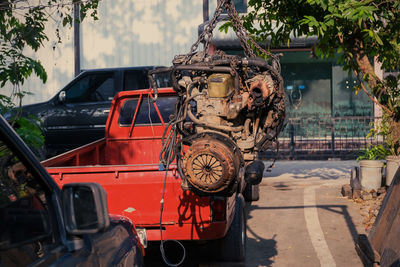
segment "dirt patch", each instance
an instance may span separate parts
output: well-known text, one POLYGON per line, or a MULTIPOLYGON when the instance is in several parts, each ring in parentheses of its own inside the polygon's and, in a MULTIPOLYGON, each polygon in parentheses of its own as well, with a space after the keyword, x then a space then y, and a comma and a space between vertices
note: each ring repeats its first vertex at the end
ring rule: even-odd
POLYGON ((353 189, 351 195, 347 194, 347 195, 344 194, 345 190, 343 188, 347 188, 350 186, 345 184, 342 188, 342 192, 343 195, 348 197, 351 201, 357 204, 360 210, 360 214, 362 215, 363 219, 363 224, 365 228, 366 233, 369 233, 377 217, 384 198, 386 194, 386 187, 380 187, 377 191, 373 190, 367 191, 360 190, 358 191, 353 189))

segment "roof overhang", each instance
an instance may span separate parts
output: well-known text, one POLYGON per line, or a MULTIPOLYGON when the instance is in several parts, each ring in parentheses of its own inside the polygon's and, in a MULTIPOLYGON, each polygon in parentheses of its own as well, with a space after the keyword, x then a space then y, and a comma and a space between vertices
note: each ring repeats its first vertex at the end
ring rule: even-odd
MULTIPOLYGON (((218 22, 212 36, 211 43, 219 49, 226 50, 240 50, 241 48, 240 42, 238 38, 232 28, 229 28, 227 33, 219 31, 219 27, 227 21, 227 18, 224 18, 218 22)), ((291 39, 290 45, 283 45, 283 44, 279 47, 273 47, 273 49, 278 49, 280 50, 287 49, 289 50, 303 48, 311 48, 317 41, 317 36, 305 37, 307 36, 301 37, 296 37, 292 36, 291 39)), ((208 21, 203 23, 198 26, 198 33, 199 35, 204 31, 205 27, 209 22, 208 21)), ((270 39, 269 37, 265 43, 258 43, 263 47, 268 47, 270 44, 270 39)))

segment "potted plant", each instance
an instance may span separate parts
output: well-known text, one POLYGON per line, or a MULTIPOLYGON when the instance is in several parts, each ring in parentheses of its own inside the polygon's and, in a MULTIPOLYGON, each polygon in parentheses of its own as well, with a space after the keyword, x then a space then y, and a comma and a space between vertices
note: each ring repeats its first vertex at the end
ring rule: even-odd
POLYGON ((383 112, 382 118, 376 123, 374 128, 371 129, 367 137, 372 135, 376 138, 379 135, 385 138, 384 139, 385 147, 387 147, 386 166, 386 186, 390 186, 394 176, 400 166, 400 160, 399 151, 400 141, 398 137, 400 129, 393 124, 390 118, 387 113, 388 112, 383 112))
POLYGON ((360 164, 360 179, 361 185, 363 190, 372 190, 372 189, 376 190, 381 187, 382 181, 382 169, 384 165, 383 161, 387 156, 390 152, 382 145, 377 145, 373 146, 370 146, 366 149, 363 152, 357 159, 360 164))

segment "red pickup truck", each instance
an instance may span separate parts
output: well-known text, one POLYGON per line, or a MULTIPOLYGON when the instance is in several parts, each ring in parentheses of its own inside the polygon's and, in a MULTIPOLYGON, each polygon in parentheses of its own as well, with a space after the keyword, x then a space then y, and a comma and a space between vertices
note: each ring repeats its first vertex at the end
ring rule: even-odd
MULTIPOLYGON (((235 193, 230 196, 201 196, 181 187, 181 179, 176 164, 171 164, 165 180, 165 172, 159 165, 159 153, 162 147, 162 135, 177 100, 174 89, 159 89, 157 102, 153 102, 153 95, 151 90, 142 90, 121 92, 114 98, 106 126, 105 138, 52 158, 42 162, 55 181, 61 186, 68 183, 77 182, 95 182, 100 184, 106 189, 110 213, 123 215, 134 221, 139 232, 144 233, 148 241, 160 241, 162 229, 162 239, 189 240, 214 240, 210 246, 210 250, 216 251, 221 260, 241 261, 245 258, 246 238, 246 227, 245 202, 242 193, 247 185, 242 177, 235 193), (162 198, 163 187, 165 187, 164 207, 160 226, 160 202, 162 198)), ((240 170, 239 175, 244 176, 244 170, 240 170)))

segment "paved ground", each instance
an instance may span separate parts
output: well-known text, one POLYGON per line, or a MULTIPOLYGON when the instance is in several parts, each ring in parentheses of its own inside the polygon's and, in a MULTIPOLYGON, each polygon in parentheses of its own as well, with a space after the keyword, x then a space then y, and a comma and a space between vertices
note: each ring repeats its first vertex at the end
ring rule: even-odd
MULTIPOLYGON (((354 241, 358 233, 364 233, 358 207, 353 203, 341 196, 340 191, 342 185, 349 182, 350 169, 358 163, 352 161, 283 161, 277 163, 271 172, 266 173, 260 188, 260 200, 247 206, 248 224, 247 234, 248 238, 246 263, 237 266, 277 266, 362 266, 354 248, 354 241)), ((193 261, 186 261, 185 266, 235 266, 231 264, 222 265, 203 260, 205 256, 201 250, 188 249, 193 261)), ((154 260, 158 253, 158 248, 147 254, 146 266, 162 266, 161 261, 154 260)))
POLYGON ((340 191, 341 185, 349 182, 350 169, 358 163, 352 161, 288 161, 284 162, 278 162, 272 172, 268 173, 262 182, 260 200, 254 203, 248 207, 248 252, 245 266, 363 266, 354 249, 354 240, 359 233, 364 233, 358 207, 353 203, 341 196, 340 191))

